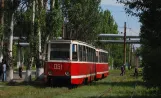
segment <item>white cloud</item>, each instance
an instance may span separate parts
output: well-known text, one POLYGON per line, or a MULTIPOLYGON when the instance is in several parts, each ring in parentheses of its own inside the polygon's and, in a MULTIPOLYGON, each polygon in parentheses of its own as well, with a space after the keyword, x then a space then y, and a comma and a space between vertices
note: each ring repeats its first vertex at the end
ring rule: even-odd
POLYGON ((122 6, 124 4, 117 3, 117 0, 101 0, 101 5, 109 5, 118 6, 122 6))

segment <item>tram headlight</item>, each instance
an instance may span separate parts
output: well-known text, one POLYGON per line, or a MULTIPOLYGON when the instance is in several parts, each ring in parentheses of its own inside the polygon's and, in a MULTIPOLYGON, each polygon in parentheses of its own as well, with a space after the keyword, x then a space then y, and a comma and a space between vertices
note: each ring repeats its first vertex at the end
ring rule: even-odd
POLYGON ((70 76, 70 72, 65 72, 66 77, 67 76, 70 76))
POLYGON ((52 71, 48 71, 48 75, 52 75, 54 73, 52 71))

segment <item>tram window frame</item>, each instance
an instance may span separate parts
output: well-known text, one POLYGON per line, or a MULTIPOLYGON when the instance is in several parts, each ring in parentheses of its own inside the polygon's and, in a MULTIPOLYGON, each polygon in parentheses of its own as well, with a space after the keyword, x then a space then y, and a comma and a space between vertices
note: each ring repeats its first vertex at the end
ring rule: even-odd
POLYGON ((86 46, 83 46, 83 54, 82 59, 83 57, 82 61, 87 61, 87 50, 86 46))
POLYGON ((86 47, 87 51, 87 61, 90 62, 90 48, 88 47, 86 47))
POLYGON ((104 61, 104 53, 102 51, 102 61, 104 64, 105 59, 104 61))
POLYGON ((106 53, 104 53, 104 63, 106 63, 106 53))
POLYGON ((95 53, 95 62, 99 62, 99 52, 97 50, 95 53))
POLYGON ((102 60, 102 56, 100 51, 99 53, 99 61, 101 64, 102 60))
POLYGON ((95 62, 95 51, 96 50, 92 49, 92 62, 95 62))
POLYGON ((93 62, 93 50, 94 49, 90 48, 90 61, 93 62))
POLYGON ((79 61, 83 61, 83 46, 82 45, 78 45, 78 49, 79 61))
POLYGON ((91 47, 90 50, 90 61, 93 62, 93 56, 92 58, 93 54, 92 56, 93 52, 91 47))
POLYGON ((107 64, 107 53, 105 53, 105 61, 107 64))
POLYGON ((89 62, 89 49, 90 48, 86 47, 86 53, 87 57, 86 61, 89 62))
POLYGON ((78 48, 77 44, 72 44, 72 61, 78 61, 78 48), (74 50, 73 51, 73 49, 74 49, 74 50))

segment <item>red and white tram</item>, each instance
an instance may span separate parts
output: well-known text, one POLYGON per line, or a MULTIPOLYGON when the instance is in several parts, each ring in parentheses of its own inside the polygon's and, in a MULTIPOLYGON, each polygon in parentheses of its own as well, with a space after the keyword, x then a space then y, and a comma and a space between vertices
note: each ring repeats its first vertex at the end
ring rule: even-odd
POLYGON ((107 63, 108 57, 107 59, 108 52, 105 51, 101 49, 97 49, 91 45, 88 44, 84 42, 73 40, 53 40, 55 41, 50 41, 48 44, 47 55, 47 59, 44 68, 45 80, 50 83, 53 82, 61 82, 73 84, 78 84, 87 83, 96 80, 101 79, 107 76, 108 74, 108 61, 107 63))
POLYGON ((107 56, 108 52, 107 51, 100 49, 96 49, 96 56, 97 60, 96 65, 96 79, 101 79, 107 77, 109 73, 108 60, 108 54, 107 56))

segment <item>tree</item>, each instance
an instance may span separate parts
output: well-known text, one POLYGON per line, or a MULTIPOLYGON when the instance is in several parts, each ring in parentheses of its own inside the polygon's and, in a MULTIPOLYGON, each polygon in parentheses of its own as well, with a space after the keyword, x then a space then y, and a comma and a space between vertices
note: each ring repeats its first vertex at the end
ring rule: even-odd
MULTIPOLYGON (((111 44, 107 44, 98 42, 99 43, 94 44, 98 47, 100 47, 106 50, 108 50, 109 54, 109 64, 111 65, 113 64, 115 68, 119 67, 123 65, 123 45, 114 44, 116 45, 111 44)), ((98 32, 106 34, 112 34, 110 33, 117 34, 118 34, 118 28, 117 24, 114 20, 110 12, 111 11, 106 10, 105 11, 101 11, 100 14, 100 18, 99 27, 98 25, 99 30, 98 32)), ((113 38, 98 38, 98 40, 114 40, 113 38)), ((118 39, 114 39, 116 40, 118 39)))
MULTIPOLYGON (((36 56, 37 56, 36 62, 38 63, 38 62, 41 63, 39 62, 40 60, 42 64, 36 64, 41 66, 37 66, 37 69, 40 70, 40 69, 43 70, 43 63, 45 59, 44 55, 46 51, 46 45, 49 40, 53 39, 53 37, 57 37, 61 35, 62 27, 62 15, 60 7, 61 3, 60 0, 50 0, 49 7, 50 5, 49 11, 45 11, 48 9, 46 9, 46 5, 45 5, 47 1, 40 0, 38 3, 36 18, 36 28, 35 28, 37 33, 36 33, 38 37, 36 38, 40 38, 35 42, 36 47, 36 51, 38 51, 36 56), (42 44, 42 48, 41 46, 42 44), (43 58, 43 62, 42 60, 43 58)), ((42 71, 38 72, 38 77, 44 72, 42 71)))
POLYGON ((0 52, 1 50, 0 55, 0 60, 2 63, 3 53, 3 46, 4 42, 3 44, 4 36, 4 0, 1 0, 0 7, 0 39, 1 43, 0 44, 1 45, 0 52))
POLYGON ((65 18, 65 23, 66 39, 75 39, 84 41, 89 42, 90 42, 95 39, 98 33, 97 30, 96 31, 99 21, 99 8, 100 0, 74 0, 76 1, 70 0, 68 0, 63 3, 63 14, 65 18))
POLYGON ((6 15, 5 26, 3 23, 3 28, 5 31, 4 33, 3 31, 4 37, 5 35, 8 41, 8 47, 6 49, 6 53, 4 57, 4 58, 7 62, 8 68, 7 72, 8 74, 8 79, 10 82, 13 78, 13 64, 12 60, 13 62, 12 53, 13 38, 14 24, 14 16, 15 12, 17 9, 19 5, 20 1, 21 0, 5 0, 4 3, 5 4, 4 11, 6 12, 5 15, 6 15))
POLYGON ((159 26, 161 25, 160 21, 161 21, 160 13, 161 15, 161 4, 159 0, 132 0, 134 1, 126 0, 118 0, 125 4, 127 13, 130 13, 131 15, 135 15, 139 17, 142 24, 141 27, 141 31, 140 38, 141 36, 142 49, 141 53, 142 57, 142 66, 144 67, 143 74, 143 78, 147 85, 148 86, 153 87, 157 87, 161 88, 161 83, 160 85, 161 80, 159 77, 161 74, 161 70, 160 72, 161 66, 160 67, 161 52, 159 51, 161 48, 161 43, 160 45, 161 37, 161 29, 159 26))

